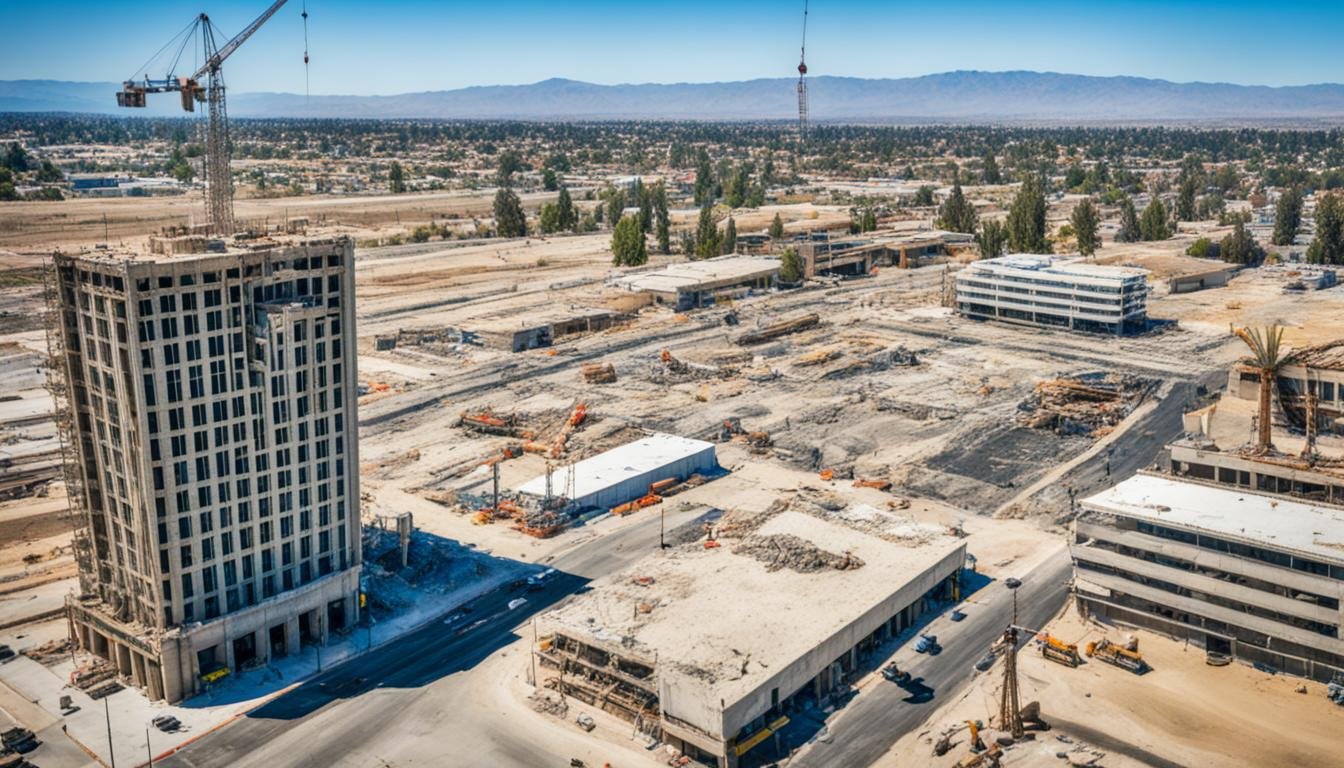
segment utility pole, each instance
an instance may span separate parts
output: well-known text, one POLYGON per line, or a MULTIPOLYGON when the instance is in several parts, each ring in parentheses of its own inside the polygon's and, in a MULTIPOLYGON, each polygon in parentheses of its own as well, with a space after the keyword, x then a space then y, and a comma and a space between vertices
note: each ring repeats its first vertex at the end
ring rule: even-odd
POLYGON ((1001 696, 999 717, 1000 727, 1008 731, 1016 739, 1022 738, 1025 732, 1021 717, 1016 662, 1018 633, 1017 590, 1021 585, 1020 579, 1010 578, 1004 582, 1011 592, 1013 601, 1012 622, 1005 631, 1003 639, 1007 646, 1005 661, 1004 681, 1001 696))
POLYGON ((147 725, 145 730, 146 736, 147 764, 148 768, 153 768, 153 755, 150 743, 150 727, 147 725))
POLYGON ((666 549, 668 546, 665 541, 665 512, 666 504, 659 504, 660 512, 660 549, 666 549))

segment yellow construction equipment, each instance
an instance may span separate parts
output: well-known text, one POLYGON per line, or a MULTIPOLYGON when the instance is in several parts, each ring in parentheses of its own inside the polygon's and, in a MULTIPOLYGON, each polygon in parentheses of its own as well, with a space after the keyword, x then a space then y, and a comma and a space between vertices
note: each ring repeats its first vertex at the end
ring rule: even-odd
POLYGON ((1147 671, 1149 667, 1137 649, 1130 649, 1106 639, 1096 642, 1089 642, 1085 649, 1088 656, 1111 664, 1130 671, 1136 674, 1141 674, 1147 671))
POLYGON ((1076 644, 1069 644, 1049 634, 1044 634, 1039 638, 1042 642, 1041 650, 1044 657, 1055 662, 1076 668, 1081 662, 1076 644))

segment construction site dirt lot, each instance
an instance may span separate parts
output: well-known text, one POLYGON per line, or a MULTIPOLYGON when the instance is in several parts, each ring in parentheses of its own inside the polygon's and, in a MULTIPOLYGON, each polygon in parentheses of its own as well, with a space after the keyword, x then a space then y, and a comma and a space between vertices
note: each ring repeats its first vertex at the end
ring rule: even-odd
MULTIPOLYGON (((1007 768, 1039 768, 1071 764, 1122 768, 1146 766, 1256 766, 1262 768, 1340 765, 1338 736, 1344 726, 1344 709, 1326 698, 1324 685, 1280 675, 1274 676, 1237 662, 1223 667, 1207 666, 1203 649, 1150 632, 1112 626, 1084 620, 1071 606, 1043 630, 1081 649, 1089 642, 1132 635, 1151 670, 1141 676, 1086 656, 1076 669, 1043 658, 1034 639, 1019 651, 1018 662, 1021 702, 1040 702, 1042 717, 1052 728, 1007 749, 1001 764, 1007 768)), ((926 722, 926 727, 901 739, 877 765, 883 768, 950 767, 967 754, 966 720, 978 720, 991 728, 982 736, 987 744, 1001 734, 996 718, 1004 668, 1002 659, 955 699, 945 702, 926 722), (955 728, 952 750, 939 758, 931 753, 934 740, 955 728)))

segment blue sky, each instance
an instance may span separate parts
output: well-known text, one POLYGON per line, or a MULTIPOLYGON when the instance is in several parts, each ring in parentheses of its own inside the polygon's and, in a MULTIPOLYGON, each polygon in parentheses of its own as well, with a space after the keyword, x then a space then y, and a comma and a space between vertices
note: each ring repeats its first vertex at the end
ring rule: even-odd
MULTIPOLYGON (((610 0, 434 2, 430 0, 308 0, 311 93, 386 94, 493 84, 517 84, 561 76, 598 83, 708 81, 792 76, 797 62, 803 2, 610 0)), ((1005 70, 1017 69, 1275 85, 1344 81, 1344 2, 1209 0, 1054 2, 815 0, 809 17, 808 62, 813 75, 904 77, 958 69, 1005 70)), ((229 38, 265 8, 267 0, 28 0, 0 0, 0 79, 123 80, 203 9, 229 38)), ((302 0, 292 0, 225 66, 226 78, 233 91, 304 91, 302 0)))

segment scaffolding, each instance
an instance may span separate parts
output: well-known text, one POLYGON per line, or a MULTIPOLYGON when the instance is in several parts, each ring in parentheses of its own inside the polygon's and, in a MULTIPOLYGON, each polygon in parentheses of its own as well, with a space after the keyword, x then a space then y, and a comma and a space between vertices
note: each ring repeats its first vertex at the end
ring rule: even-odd
POLYGON ((72 553, 76 562, 81 593, 90 595, 94 590, 92 546, 89 529, 89 517, 78 452, 75 448, 76 439, 73 408, 71 404, 66 343, 67 325, 74 325, 73 334, 77 338, 76 313, 63 307, 74 307, 73 294, 62 301, 62 291, 74 291, 63 285, 57 270, 61 268, 54 256, 47 260, 43 270, 44 329, 47 352, 44 381, 52 399, 61 463, 61 477, 66 489, 67 503, 62 515, 72 531, 72 553))

